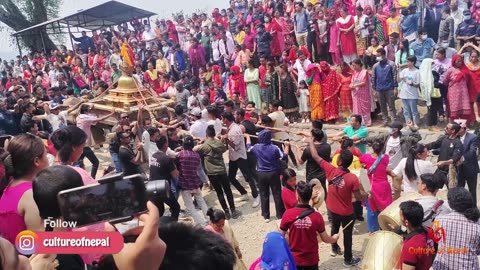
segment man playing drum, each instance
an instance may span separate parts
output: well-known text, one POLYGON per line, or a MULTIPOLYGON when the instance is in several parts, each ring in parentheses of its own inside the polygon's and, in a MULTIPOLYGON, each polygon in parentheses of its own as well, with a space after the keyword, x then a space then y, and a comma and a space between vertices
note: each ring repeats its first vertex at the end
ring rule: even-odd
MULTIPOLYGON (((328 196, 326 202, 327 208, 331 215, 332 221, 332 225, 331 234, 334 235, 338 233, 341 225, 343 226, 344 240, 344 266, 348 267, 360 264, 361 258, 353 257, 352 252, 352 238, 354 217, 352 201, 352 193, 358 202, 366 199, 367 195, 360 194, 360 185, 358 177, 354 174, 349 172, 348 168, 351 164, 353 160, 353 154, 348 150, 342 150, 337 161, 338 169, 321 158, 317 152, 314 144, 310 139, 309 146, 312 157, 325 173, 328 184, 328 196)), ((341 254, 341 250, 336 242, 332 246, 332 251, 331 255, 334 256, 341 254)))

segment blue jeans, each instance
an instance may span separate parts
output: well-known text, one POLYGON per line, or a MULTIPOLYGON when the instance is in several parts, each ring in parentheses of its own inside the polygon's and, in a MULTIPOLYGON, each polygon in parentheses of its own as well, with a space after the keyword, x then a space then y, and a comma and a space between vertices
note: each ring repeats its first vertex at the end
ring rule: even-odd
POLYGON ((206 174, 202 163, 201 162, 199 167, 198 165, 197 174, 203 184, 207 184, 208 182, 208 178, 206 174))
POLYGON ((418 125, 420 120, 420 119, 417 106, 417 99, 402 99, 404 117, 406 122, 411 121, 416 125, 418 125))
POLYGON ((378 213, 372 211, 369 205, 368 199, 366 202, 367 214, 367 227, 369 232, 372 233, 377 231, 381 229, 380 228, 378 221, 378 213))
POLYGON ((118 153, 110 152, 111 158, 116 171, 118 173, 122 172, 122 168, 119 158, 118 153))

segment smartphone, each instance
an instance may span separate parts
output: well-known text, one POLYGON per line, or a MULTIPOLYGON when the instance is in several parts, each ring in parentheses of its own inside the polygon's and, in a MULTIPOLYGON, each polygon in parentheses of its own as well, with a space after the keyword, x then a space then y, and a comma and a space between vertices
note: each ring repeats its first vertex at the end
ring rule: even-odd
POLYGON ((135 215, 146 212, 147 194, 144 179, 141 175, 135 175, 124 177, 121 175, 113 175, 113 176, 99 180, 99 184, 95 184, 62 191, 57 196, 61 213, 64 220, 78 227, 104 222, 117 223, 131 220, 135 215))

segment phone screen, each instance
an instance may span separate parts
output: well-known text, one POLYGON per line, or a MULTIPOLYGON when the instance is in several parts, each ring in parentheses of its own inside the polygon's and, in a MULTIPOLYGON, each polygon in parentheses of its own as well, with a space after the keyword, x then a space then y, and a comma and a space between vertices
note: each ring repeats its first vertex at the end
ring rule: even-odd
POLYGON ((91 185, 63 191, 58 194, 58 199, 62 216, 65 221, 76 222, 76 227, 84 226, 101 222, 127 218, 146 211, 147 194, 142 177, 137 176, 135 177, 129 177, 116 181, 107 183, 91 185))

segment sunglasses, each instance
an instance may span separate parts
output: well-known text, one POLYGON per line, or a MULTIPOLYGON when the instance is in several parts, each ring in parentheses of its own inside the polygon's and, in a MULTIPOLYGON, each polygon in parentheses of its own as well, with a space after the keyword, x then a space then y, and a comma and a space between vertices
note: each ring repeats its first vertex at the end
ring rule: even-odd
POLYGON ((121 116, 121 119, 125 119, 129 117, 127 116, 121 116))

